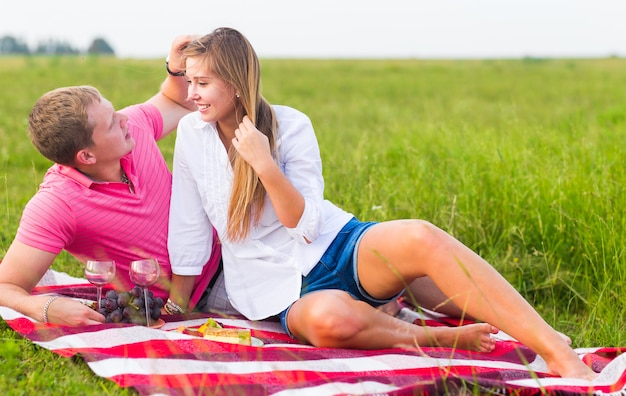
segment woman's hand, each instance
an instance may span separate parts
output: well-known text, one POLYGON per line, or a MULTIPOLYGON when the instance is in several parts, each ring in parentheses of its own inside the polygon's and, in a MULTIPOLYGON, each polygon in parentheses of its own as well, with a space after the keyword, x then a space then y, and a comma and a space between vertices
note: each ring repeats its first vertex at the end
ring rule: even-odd
POLYGON ((185 64, 183 60, 182 52, 186 46, 194 40, 200 36, 194 35, 181 35, 174 38, 172 43, 169 55, 167 57, 169 69, 174 72, 185 71, 185 64))
POLYGON ((272 157, 268 138, 256 128, 248 117, 244 116, 243 120, 235 132, 235 137, 231 142, 240 155, 256 172, 268 195, 276 213, 278 220, 285 226, 289 228, 296 227, 303 213, 305 201, 301 193, 296 189, 282 172, 272 157))
POLYGON ((265 135, 257 129, 248 116, 244 116, 243 121, 239 124, 239 128, 235 130, 235 137, 232 141, 233 145, 243 159, 252 166, 259 176, 260 176, 267 167, 275 165, 271 155, 269 141, 266 135, 265 135))

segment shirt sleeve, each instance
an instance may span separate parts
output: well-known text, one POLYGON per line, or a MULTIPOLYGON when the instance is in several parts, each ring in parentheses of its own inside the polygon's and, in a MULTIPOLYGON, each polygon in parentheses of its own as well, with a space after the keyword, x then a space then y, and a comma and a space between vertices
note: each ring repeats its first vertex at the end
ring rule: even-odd
POLYGON ((279 164, 285 175, 296 189, 303 195, 305 202, 303 213, 296 227, 287 229, 291 236, 300 242, 307 243, 316 240, 324 226, 322 207, 324 202, 324 182, 322 174, 322 164, 319 147, 311 121, 306 115, 294 109, 283 115, 283 110, 279 108, 279 132, 277 144, 279 148, 279 164))
POLYGON ((197 184, 186 162, 192 159, 187 157, 184 147, 185 128, 179 125, 174 152, 173 165, 173 179, 169 221, 168 247, 172 272, 178 275, 201 275, 204 264, 208 262, 211 256, 213 239, 213 228, 203 208, 202 201, 197 184))
POLYGON ((129 122, 138 125, 137 131, 143 132, 146 131, 150 131, 153 135, 154 140, 158 140, 162 138, 164 134, 162 117, 157 107, 149 103, 144 103, 142 104, 134 105, 124 108, 120 112, 128 116, 129 122))
POLYGON ((31 199, 25 207, 16 236, 17 240, 29 246, 55 254, 59 254, 72 240, 75 233, 75 224, 73 212, 67 203, 62 200, 57 198, 54 194, 41 189, 31 199))

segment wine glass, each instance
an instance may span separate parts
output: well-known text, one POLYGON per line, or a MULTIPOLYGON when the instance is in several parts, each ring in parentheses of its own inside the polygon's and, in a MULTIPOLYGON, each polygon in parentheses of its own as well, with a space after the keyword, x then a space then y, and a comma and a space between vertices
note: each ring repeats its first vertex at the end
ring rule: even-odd
POLYGON ((102 290, 103 286, 113 280, 116 270, 115 260, 88 260, 86 263, 84 272, 86 278, 89 282, 97 287, 97 298, 96 303, 98 312, 100 312, 100 305, 102 290))
POLYGON ((157 280, 160 274, 160 267, 157 260, 153 258, 148 259, 143 259, 132 261, 129 270, 130 279, 135 285, 140 286, 143 290, 146 315, 146 325, 150 327, 150 311, 148 301, 147 287, 153 285, 157 280))

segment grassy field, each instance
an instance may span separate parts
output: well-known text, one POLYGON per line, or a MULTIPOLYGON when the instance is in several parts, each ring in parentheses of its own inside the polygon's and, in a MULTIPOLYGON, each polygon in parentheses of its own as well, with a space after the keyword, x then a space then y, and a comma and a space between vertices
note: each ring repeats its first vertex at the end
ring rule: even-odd
MULTIPOLYGON (((626 282, 625 244, 626 202, 623 138, 626 132, 626 59, 576 60, 512 59, 508 60, 440 61, 410 60, 263 60, 263 93, 271 103, 292 105, 308 114, 314 123, 322 151, 327 198, 365 220, 386 220, 409 217, 425 218, 445 229, 486 258, 539 310, 549 323, 572 337, 575 347, 626 345, 624 326, 625 299, 620 296, 626 282)), ((64 85, 92 84, 119 107, 143 101, 153 94, 164 77, 163 60, 121 60, 110 58, 60 58, 0 58, 0 203, 0 258, 4 255, 14 237, 22 209, 37 188, 49 163, 34 150, 26 135, 26 118, 33 103, 45 91, 64 85)), ((92 374, 81 358, 63 359, 20 338, 0 319, 0 388, 12 394, 134 394, 92 374)), ((82 267, 67 255, 60 255, 53 268, 81 277, 82 267)), ((171 161, 173 136, 160 143, 165 156, 171 161)))

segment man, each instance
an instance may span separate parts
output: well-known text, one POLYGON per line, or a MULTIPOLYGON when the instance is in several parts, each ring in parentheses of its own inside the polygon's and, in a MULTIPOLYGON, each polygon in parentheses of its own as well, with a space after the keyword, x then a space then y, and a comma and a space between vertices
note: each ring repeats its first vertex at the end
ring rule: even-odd
POLYGON ((180 117, 196 109, 194 103, 187 100, 187 85, 180 68, 182 49, 194 37, 181 35, 173 41, 166 67, 168 74, 158 93, 144 103, 117 111, 95 88, 86 86, 61 88, 44 94, 34 106, 29 117, 29 132, 33 143, 42 154, 55 163, 47 172, 39 190, 26 206, 16 236, 0 266, 0 305, 9 307, 38 320, 68 325, 98 324, 105 320, 103 315, 73 299, 47 295, 30 295, 32 290, 50 267, 58 254, 64 249, 82 262, 92 259, 114 259, 118 269, 114 285, 118 290, 129 290, 133 286, 127 273, 132 259, 155 257, 161 265, 161 276, 158 283, 151 288, 155 295, 169 301, 164 308, 170 313, 179 313, 194 307, 219 269, 220 243, 213 244, 214 258, 205 265, 201 273, 172 274, 167 249, 167 227, 171 189, 171 174, 156 142, 176 129, 180 117))

